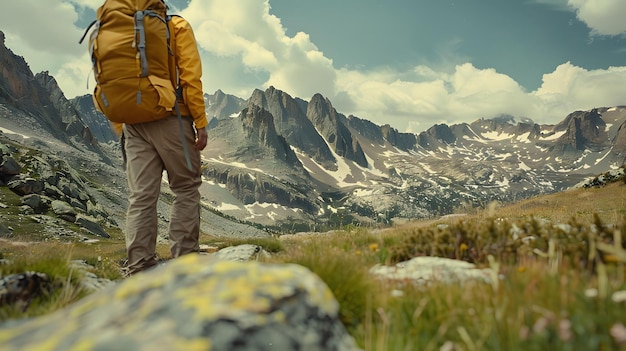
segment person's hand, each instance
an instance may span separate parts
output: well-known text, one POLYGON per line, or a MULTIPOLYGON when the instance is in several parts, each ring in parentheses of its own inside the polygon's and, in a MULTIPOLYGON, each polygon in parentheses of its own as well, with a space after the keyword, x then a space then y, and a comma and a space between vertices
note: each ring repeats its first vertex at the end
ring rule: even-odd
POLYGON ((202 150, 206 147, 207 143, 207 133, 206 128, 202 128, 197 130, 196 137, 196 141, 194 145, 194 149, 198 151, 202 150))

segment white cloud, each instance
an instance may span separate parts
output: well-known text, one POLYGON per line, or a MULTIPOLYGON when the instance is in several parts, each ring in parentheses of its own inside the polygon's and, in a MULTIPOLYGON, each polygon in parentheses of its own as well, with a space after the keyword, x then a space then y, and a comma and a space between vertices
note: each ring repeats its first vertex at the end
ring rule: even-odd
MULTIPOLYGON (((269 1, 247 0, 232 1, 226 0, 193 0, 181 14, 193 25, 199 45, 206 51, 213 54, 212 58, 221 57, 238 58, 247 70, 268 72, 268 79, 261 84, 266 87, 270 85, 296 96, 307 98, 318 92, 332 95, 334 91, 335 72, 331 60, 325 57, 310 40, 306 33, 298 33, 293 37, 288 37, 279 19, 269 13, 269 1)), ((202 65, 207 68, 212 64, 211 60, 205 60, 202 65)))
POLYGON ((557 67, 555 71, 543 76, 543 84, 533 95, 540 99, 541 113, 548 115, 563 115, 571 111, 626 104, 624 98, 626 94, 626 66, 618 67, 610 67, 606 70, 587 70, 567 62, 557 67))
POLYGON ((3 4, 0 13, 0 23, 2 23, 2 29, 6 36, 6 46, 16 54, 24 57, 33 72, 49 71, 59 82, 66 95, 70 97, 87 93, 85 86, 89 69, 89 59, 86 53, 86 46, 77 44, 84 30, 75 26, 78 16, 72 4, 62 0, 46 0, 45 6, 38 0, 21 0, 19 1, 8 1, 3 4))
MULTIPOLYGON (((401 130, 421 131, 435 123, 445 122, 452 123, 462 120, 471 120, 483 117, 492 117, 503 113, 518 114, 525 114, 530 97, 521 86, 508 76, 498 73, 494 69, 479 70, 469 63, 456 66, 453 73, 436 72, 422 65, 413 69, 413 80, 409 73, 396 72, 392 70, 361 72, 342 70, 337 88, 349 95, 356 109, 353 113, 379 123, 386 123, 393 116, 393 126, 401 130), (401 75, 404 80, 398 80, 401 75)), ((340 111, 342 106, 336 106, 340 111)))
POLYGON ((625 34, 626 32, 626 1, 622 0, 568 0, 568 5, 576 11, 578 19, 585 23, 592 30, 592 34, 599 35, 616 35, 625 34))
POLYGON ((409 73, 386 70, 363 72, 340 70, 337 89, 345 94, 335 106, 339 111, 348 112, 342 107, 351 108, 352 113, 380 124, 388 123, 399 129, 420 132, 437 123, 450 123, 469 122, 482 117, 489 118, 502 114, 529 117, 540 123, 555 123, 576 110, 586 110, 596 107, 624 105, 626 93, 626 67, 611 67, 606 70, 587 70, 567 62, 557 67, 554 72, 544 75, 542 86, 534 92, 528 92, 511 78, 492 69, 478 69, 470 63, 458 65, 452 73, 436 72, 421 66, 414 69, 416 80, 397 80, 398 76, 409 77, 409 73))

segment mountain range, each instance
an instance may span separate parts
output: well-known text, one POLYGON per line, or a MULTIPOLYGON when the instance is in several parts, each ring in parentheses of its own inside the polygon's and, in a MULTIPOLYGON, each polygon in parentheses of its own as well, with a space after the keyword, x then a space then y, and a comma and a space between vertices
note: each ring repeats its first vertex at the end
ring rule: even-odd
MULTIPOLYGON (((626 106, 599 107, 586 111, 574 111, 554 125, 539 124, 530 119, 504 115, 451 125, 438 124, 420 133, 403 133, 389 125, 378 125, 360 117, 342 114, 334 108, 331 101, 318 93, 307 101, 270 86, 264 90, 256 90, 246 99, 219 91, 205 95, 206 110, 209 120, 207 148, 203 152, 203 184, 201 188, 203 205, 216 213, 233 220, 284 230, 316 230, 350 224, 366 225, 440 216, 471 206, 484 206, 492 202, 512 202, 537 195, 561 191, 578 186, 596 175, 623 167, 626 160, 626 106)), ((45 72, 34 75, 23 58, 12 53, 4 44, 4 36, 0 31, 0 125, 2 132, 43 152, 59 155, 94 177, 121 178, 115 182, 116 201, 122 218, 125 204, 124 179, 117 136, 112 132, 105 117, 95 110, 90 95, 67 99, 52 76, 45 72)))

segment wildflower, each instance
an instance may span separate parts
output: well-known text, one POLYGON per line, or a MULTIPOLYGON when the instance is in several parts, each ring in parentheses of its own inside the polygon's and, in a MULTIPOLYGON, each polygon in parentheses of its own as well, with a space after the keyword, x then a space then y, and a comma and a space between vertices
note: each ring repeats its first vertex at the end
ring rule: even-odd
POLYGON ((626 290, 621 290, 623 291, 618 291, 613 293, 612 296, 612 298, 613 302, 617 303, 626 302, 626 290))
POLYGON ((464 243, 462 243, 461 245, 460 243, 459 249, 461 252, 465 252, 468 248, 468 245, 464 243))
POLYGON ((529 338, 530 334, 530 327, 523 325, 519 332, 519 336, 521 340, 526 340, 529 338))
POLYGON ((394 297, 400 297, 404 296, 404 292, 401 290, 395 289, 391 291, 391 296, 394 297))
POLYGON ((379 248, 379 247, 378 243, 373 243, 369 245, 369 248, 371 252, 377 252, 379 248))
POLYGON ((559 321, 558 332, 559 336, 562 341, 569 341, 572 337, 573 336, 571 328, 571 324, 570 320, 566 319, 563 319, 559 321))
POLYGON ((537 320, 533 326, 533 331, 535 334, 539 334, 543 332, 548 326, 549 324, 549 320, 545 317, 542 316, 537 320))
POLYGON ((618 344, 625 344, 626 342, 626 328, 622 323, 618 323, 614 325, 613 325, 610 330, 610 334, 615 340, 618 344))
POLYGON ((593 288, 589 288, 591 289, 586 289, 584 293, 586 297, 590 298, 594 298, 598 296, 598 290, 593 288))
POLYGON ((451 341, 447 341, 440 347, 440 351, 452 351, 456 350, 455 344, 451 341))
POLYGON ((517 270, 518 270, 519 273, 522 273, 526 271, 528 269, 524 266, 519 266, 517 270))

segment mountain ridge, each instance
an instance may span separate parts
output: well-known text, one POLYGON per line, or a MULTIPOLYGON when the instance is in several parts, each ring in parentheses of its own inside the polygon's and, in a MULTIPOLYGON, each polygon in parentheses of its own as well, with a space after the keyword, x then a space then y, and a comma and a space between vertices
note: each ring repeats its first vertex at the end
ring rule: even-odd
MULTIPOLYGON (((336 110, 329 99, 320 94, 314 94, 308 102, 273 87, 264 90, 256 89, 247 100, 219 91, 205 95, 209 142, 203 153, 203 174, 202 199, 204 205, 238 220, 282 228, 307 228, 350 224, 387 224, 414 218, 428 218, 447 214, 465 206, 482 206, 494 201, 508 202, 571 188, 600 173, 622 167, 626 158, 626 106, 596 108, 588 111, 574 111, 555 125, 540 125, 529 119, 504 115, 451 125, 437 124, 419 133, 403 133, 387 124, 381 126, 357 116, 347 116, 336 110)), ((53 78, 46 71, 33 76, 25 61, 5 47, 2 39, 0 55, 0 122, 4 128, 48 140, 60 140, 52 149, 65 145, 88 156, 81 157, 81 162, 121 164, 117 139, 104 116, 95 110, 89 95, 67 100, 53 78)))

